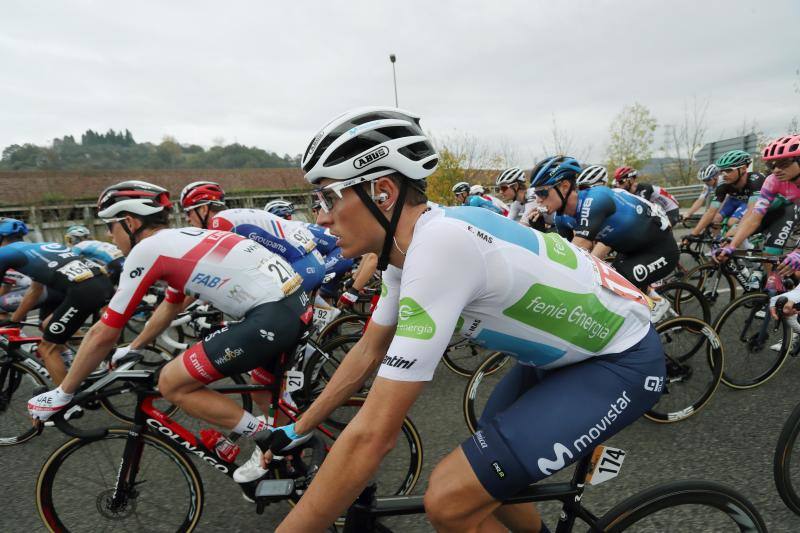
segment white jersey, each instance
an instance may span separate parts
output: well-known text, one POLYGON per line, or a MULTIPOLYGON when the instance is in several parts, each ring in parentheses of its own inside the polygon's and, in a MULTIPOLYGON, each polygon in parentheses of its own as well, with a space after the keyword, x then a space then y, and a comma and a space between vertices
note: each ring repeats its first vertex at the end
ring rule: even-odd
POLYGON ((381 377, 405 381, 430 381, 454 331, 490 349, 509 353, 525 364, 552 369, 600 355, 620 353, 640 341, 650 329, 649 308, 645 296, 608 265, 553 233, 543 234, 481 208, 459 207, 427 211, 417 222, 402 270, 391 266, 384 273, 381 297, 371 319, 378 324, 397 326, 394 338, 378 373, 381 377))
POLYGON ((301 278, 285 260, 256 243, 233 233, 192 228, 162 229, 139 242, 131 251, 125 261, 118 288, 102 318, 103 323, 115 328, 121 328, 133 313, 150 286, 160 280, 168 283, 166 302, 179 303, 188 295, 202 300, 234 318, 241 318, 251 309, 261 304, 280 300, 300 287, 301 278))
POLYGON ((316 247, 314 236, 308 229, 308 223, 298 221, 286 220, 264 210, 248 209, 226 209, 216 214, 211 221, 210 229, 218 229, 237 233, 257 242, 271 251, 278 254, 292 262, 312 252, 316 247))

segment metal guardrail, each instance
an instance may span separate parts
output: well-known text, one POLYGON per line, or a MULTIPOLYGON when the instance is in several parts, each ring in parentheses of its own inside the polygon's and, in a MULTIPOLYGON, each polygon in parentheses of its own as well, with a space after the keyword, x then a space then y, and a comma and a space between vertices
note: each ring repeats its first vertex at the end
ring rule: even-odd
POLYGON ((666 190, 679 201, 684 200, 695 200, 700 194, 704 186, 700 183, 695 185, 690 185, 670 187, 665 187, 666 190))
MULTIPOLYGON (((29 240, 36 242, 62 242, 65 231, 69 226, 78 224, 86 226, 98 240, 106 240, 106 227, 102 220, 95 217, 96 207, 95 203, 79 203, 66 205, 0 207, 0 217, 9 217, 23 220, 30 228, 29 240)), ((299 220, 309 220, 308 192, 296 193, 267 193, 242 196, 228 196, 225 203, 231 208, 262 208, 268 201, 276 199, 286 199, 293 202, 297 208, 295 218, 299 220)), ((173 225, 178 227, 186 225, 186 219, 179 205, 175 202, 171 216, 173 225)))

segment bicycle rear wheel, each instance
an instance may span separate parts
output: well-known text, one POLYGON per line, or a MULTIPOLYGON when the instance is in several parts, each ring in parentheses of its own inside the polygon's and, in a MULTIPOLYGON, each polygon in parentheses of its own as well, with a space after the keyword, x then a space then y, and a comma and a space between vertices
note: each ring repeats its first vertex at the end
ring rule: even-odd
POLYGON ((726 364, 722 379, 724 384, 735 389, 745 389, 757 387, 772 378, 780 369, 788 357, 792 334, 788 325, 782 322, 778 325, 771 317, 769 311, 769 295, 762 293, 751 293, 743 296, 727 307, 720 315, 715 325, 716 330, 724 341, 726 364))
POLYGON ((126 446, 130 438, 128 429, 110 429, 106 436, 98 440, 71 439, 50 455, 39 474, 36 485, 36 504, 42 521, 52 531, 121 531, 188 532, 195 528, 202 512, 204 497, 202 482, 196 468, 189 459, 162 438, 146 433, 140 435, 132 447, 126 446), (127 450, 131 461, 133 454, 138 454, 138 467, 135 472, 120 473, 120 461, 127 450), (115 505, 113 501, 119 478, 134 476, 136 480, 115 505))
POLYGON ((506 363, 510 356, 500 352, 496 352, 490 356, 475 370, 467 384, 462 401, 463 410, 466 424, 470 432, 474 433, 477 429, 477 423, 493 390, 499 382, 514 365, 506 363))
MULTIPOLYGON (((457 341, 451 342, 445 351, 442 360, 446 367, 458 375, 465 377, 470 377, 481 364, 482 362, 496 353, 469 341, 469 339, 459 338, 457 341)), ((485 371, 491 370, 496 371, 499 367, 488 367, 485 371)), ((504 363, 506 359, 497 359, 498 364, 504 363)))
POLYGON ((36 435, 36 430, 32 423, 27 411, 27 401, 35 395, 35 391, 43 386, 49 388, 49 384, 44 378, 31 368, 27 367, 22 361, 11 361, 0 366, 0 446, 9 446, 19 444, 31 439, 36 435))
POLYGON ((659 334, 665 351, 667 372, 662 396, 653 408, 644 415, 655 422, 668 423, 680 421, 694 414, 707 404, 720 382, 723 369, 723 351, 719 337, 709 324, 693 318, 679 317, 659 323, 655 328, 659 334))
POLYGON ((762 518, 754 506, 742 495, 726 485, 705 481, 679 481, 657 486, 631 496, 610 510, 602 517, 597 525, 599 529, 607 533, 615 533, 623 531, 737 531, 751 533, 768 531, 762 518))
POLYGON ((773 462, 773 473, 776 487, 781 498, 789 509, 796 514, 800 515, 800 450, 797 446, 797 439, 800 432, 800 404, 792 412, 783 427, 776 445, 773 462))
POLYGON ((692 284, 681 282, 670 282, 656 288, 657 293, 670 301, 672 309, 676 316, 691 317, 708 322, 711 320, 711 312, 708 302, 699 289, 692 284))

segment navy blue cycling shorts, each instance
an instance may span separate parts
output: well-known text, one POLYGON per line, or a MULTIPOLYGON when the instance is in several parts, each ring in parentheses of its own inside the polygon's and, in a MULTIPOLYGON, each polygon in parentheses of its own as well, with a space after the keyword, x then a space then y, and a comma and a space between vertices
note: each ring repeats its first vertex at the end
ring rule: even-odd
POLYGON ((748 206, 747 202, 730 198, 727 198, 719 210, 719 214, 724 218, 729 218, 741 219, 744 215, 748 206))
POLYGON ((494 389, 478 424, 479 429, 460 445, 475 473, 488 493, 498 500, 506 499, 587 455, 598 445, 638 419, 658 401, 663 387, 665 372, 665 357, 658 334, 652 327, 641 341, 622 353, 596 357, 571 365, 547 371, 517 363, 494 389))

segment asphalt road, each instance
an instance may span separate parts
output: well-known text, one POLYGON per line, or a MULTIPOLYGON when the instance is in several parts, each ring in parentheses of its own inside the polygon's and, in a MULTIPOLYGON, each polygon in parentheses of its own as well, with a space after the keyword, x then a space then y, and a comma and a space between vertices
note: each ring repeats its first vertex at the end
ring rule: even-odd
MULTIPOLYGON (((775 444, 782 425, 791 410, 800 400, 796 385, 800 377, 800 361, 790 360, 776 377, 760 388, 748 391, 734 391, 721 386, 708 406, 693 417, 676 424, 662 426, 642 419, 612 439, 610 443, 629 452, 618 478, 597 487, 588 487, 583 502, 598 515, 629 495, 657 483, 683 479, 708 479, 730 484, 742 492, 756 505, 772 532, 800 531, 800 518, 789 511, 778 497, 772 478, 772 461, 775 444)), ((40 437, 19 446, 0 448, 0 470, 3 482, 0 532, 31 532, 45 530, 35 508, 34 491, 37 474, 49 454, 67 439, 55 429, 49 429, 40 437)), ((440 365, 436 378, 413 409, 411 416, 421 433, 424 445, 424 475, 415 492, 423 493, 432 466, 468 435, 459 409, 465 381, 440 365)), ((199 531, 271 531, 288 511, 288 504, 271 505, 263 516, 256 515, 253 506, 244 501, 232 481, 196 460, 205 485, 207 497, 199 531)), ((430 531, 431 527, 422 515, 390 520, 397 531, 430 531)), ((683 531, 714 531, 714 527, 687 515, 683 531)), ((81 425, 101 424, 109 418, 102 412, 93 412, 84 417, 81 425)), ((552 504, 543 504, 544 517, 550 525, 557 521, 558 507, 552 504)), ((147 531, 146 522, 143 527, 130 527, 127 531, 147 531)), ((111 523, 109 530, 122 530, 111 523)), ((555 478, 564 478, 568 474, 562 473, 555 478)))

